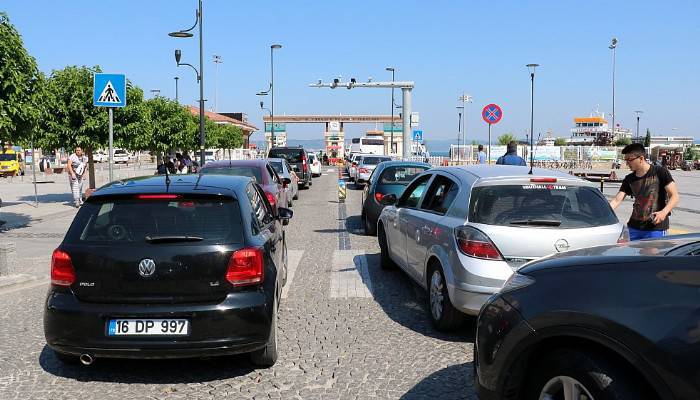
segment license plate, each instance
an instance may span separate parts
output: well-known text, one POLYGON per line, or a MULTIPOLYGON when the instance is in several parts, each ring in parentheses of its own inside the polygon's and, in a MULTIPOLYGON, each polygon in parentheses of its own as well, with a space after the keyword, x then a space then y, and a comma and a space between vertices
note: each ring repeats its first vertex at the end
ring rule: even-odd
POLYGON ((112 319, 108 321, 107 336, 129 336, 133 335, 140 336, 185 336, 189 334, 189 321, 185 319, 112 319))

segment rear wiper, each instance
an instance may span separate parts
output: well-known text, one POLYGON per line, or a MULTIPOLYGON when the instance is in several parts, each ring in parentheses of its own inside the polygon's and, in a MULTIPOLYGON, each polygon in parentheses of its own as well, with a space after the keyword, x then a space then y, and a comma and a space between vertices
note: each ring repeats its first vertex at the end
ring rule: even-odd
POLYGON ((177 242, 203 241, 202 237, 182 235, 161 235, 157 236, 146 236, 145 240, 150 243, 156 243, 177 242))
POLYGON ((528 220, 519 220, 510 222, 511 225, 523 225, 544 226, 560 226, 562 221, 558 220, 533 219, 528 220))

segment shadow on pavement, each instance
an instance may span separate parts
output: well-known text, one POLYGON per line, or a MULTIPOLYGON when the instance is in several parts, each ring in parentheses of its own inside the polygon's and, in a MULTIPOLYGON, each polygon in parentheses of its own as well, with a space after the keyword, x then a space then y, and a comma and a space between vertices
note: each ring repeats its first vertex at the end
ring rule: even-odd
MULTIPOLYGON (((440 332, 433 326, 428 313, 428 297, 426 291, 420 287, 400 269, 390 270, 383 270, 380 266, 380 253, 366 254, 367 266, 373 288, 373 297, 391 319, 405 327, 426 336, 448 341, 459 342, 473 342, 475 337, 475 317, 466 316, 465 325, 452 332, 440 332)), ((356 256, 354 261, 356 266, 361 264, 360 256, 356 256)))
POLYGON ((361 216, 357 215, 347 216, 345 226, 346 224, 346 229, 348 233, 358 235, 365 236, 363 223, 362 222, 361 216))
POLYGON ((469 362, 463 364, 451 366, 438 371, 428 376, 401 397, 402 400, 412 400, 432 398, 444 400, 453 399, 477 399, 472 382, 473 372, 473 363, 469 362))
MULTIPOLYGON (((37 196, 38 203, 72 203, 73 201, 72 195, 67 189, 66 193, 62 193, 42 194, 37 196)), ((35 199, 34 195, 30 195, 26 196, 23 196, 19 198, 20 201, 31 202, 33 203, 35 199)))
POLYGON ((255 370, 247 355, 242 355, 215 357, 207 359, 178 359, 156 360, 114 359, 97 359, 91 366, 65 364, 58 360, 51 349, 45 345, 39 357, 39 362, 43 370, 55 376, 83 381, 155 384, 176 384, 205 382, 233 378, 246 375, 255 370))
POLYGON ((25 214, 10 212, 3 211, 3 209, 0 209, 0 232, 9 230, 14 229, 23 228, 29 226, 32 219, 29 215, 25 214))

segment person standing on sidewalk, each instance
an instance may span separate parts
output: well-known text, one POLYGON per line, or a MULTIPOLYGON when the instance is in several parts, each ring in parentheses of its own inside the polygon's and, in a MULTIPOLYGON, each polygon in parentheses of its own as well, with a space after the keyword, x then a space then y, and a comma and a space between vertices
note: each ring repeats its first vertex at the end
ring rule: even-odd
POLYGON ((507 152, 504 156, 499 157, 496 163, 498 165, 505 165, 526 166, 525 160, 521 157, 517 155, 517 143, 514 141, 510 141, 507 146, 507 152))
POLYGON ((628 195, 634 197, 634 201, 632 213, 627 224, 631 241, 665 236, 669 226, 669 220, 668 216, 673 208, 678 204, 679 196, 676 183, 667 169, 663 167, 649 164, 645 158, 645 147, 639 143, 633 143, 625 147, 622 152, 625 161, 632 172, 625 177, 617 194, 609 203, 614 210, 628 195))
POLYGON ((486 161, 487 155, 484 151, 484 146, 480 144, 478 146, 478 164, 486 164, 486 161))
POLYGON ((70 155, 67 165, 69 176, 69 181, 75 206, 78 207, 82 204, 82 188, 83 180, 86 174, 85 173, 87 169, 87 157, 84 155, 81 147, 77 146, 74 153, 70 155))

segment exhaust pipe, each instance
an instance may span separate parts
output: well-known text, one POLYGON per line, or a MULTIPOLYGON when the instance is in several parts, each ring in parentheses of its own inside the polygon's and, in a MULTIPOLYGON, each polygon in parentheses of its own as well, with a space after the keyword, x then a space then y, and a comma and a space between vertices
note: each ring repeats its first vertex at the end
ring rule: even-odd
POLYGON ((81 363, 84 365, 88 366, 92 364, 94 362, 94 358, 92 355, 88 354, 81 354, 79 358, 81 363))

